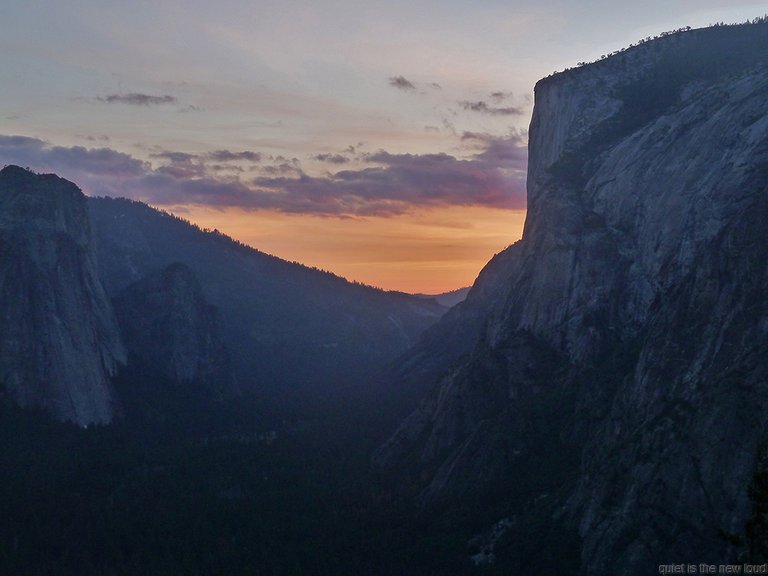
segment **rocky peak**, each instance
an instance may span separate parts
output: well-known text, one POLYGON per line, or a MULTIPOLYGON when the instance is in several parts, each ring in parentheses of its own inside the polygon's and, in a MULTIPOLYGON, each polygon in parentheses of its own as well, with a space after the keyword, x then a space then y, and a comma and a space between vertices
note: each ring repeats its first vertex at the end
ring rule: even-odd
POLYGON ((189 267, 180 263, 174 263, 130 285, 113 299, 130 357, 177 383, 194 383, 215 385, 221 391, 231 386, 232 380, 229 370, 229 358, 224 346, 218 312, 206 300, 196 277, 189 267))
POLYGON ((659 291, 676 283, 690 268, 698 248, 718 234, 728 220, 751 200, 746 190, 760 189, 768 183, 763 167, 768 159, 765 137, 768 124, 762 95, 768 87, 768 69, 765 65, 768 26, 761 24, 738 29, 728 27, 686 32, 670 36, 628 50, 612 58, 543 80, 537 85, 530 144, 528 184, 528 215, 524 237, 527 257, 536 261, 525 264, 537 289, 520 296, 513 323, 548 337, 558 333, 556 344, 569 350, 575 359, 601 347, 596 339, 616 337, 616 329, 636 328, 645 321, 649 305, 659 291), (590 317, 608 314, 600 323, 608 331, 599 336, 590 317), (622 301, 610 301, 610 295, 619 289, 622 301), (568 274, 551 274, 556 269, 567 270, 568 274))

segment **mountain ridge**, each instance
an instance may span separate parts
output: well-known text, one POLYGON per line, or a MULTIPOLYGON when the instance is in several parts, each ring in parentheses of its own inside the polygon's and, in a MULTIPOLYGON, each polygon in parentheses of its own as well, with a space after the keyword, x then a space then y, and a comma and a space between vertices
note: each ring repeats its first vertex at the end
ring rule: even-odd
MULTIPOLYGON (((60 418, 81 424, 110 423, 120 402, 110 381, 128 364, 128 374, 137 374, 138 364, 169 381, 208 381, 225 396, 236 389, 283 406, 312 401, 365 380, 373 387, 385 365, 414 342, 447 309, 435 301, 352 283, 332 274, 264 254, 215 231, 202 231, 185 221, 133 201, 86 197, 76 185, 52 174, 37 174, 14 165, 0 171, 0 289, 4 298, 0 319, 4 336, 0 344, 0 382, 9 401, 24 406, 42 406, 60 418)), ((121 394, 130 393, 130 386, 123 386, 121 394)))
POLYGON ((199 281, 204 296, 219 312, 236 377, 242 386, 274 390, 320 385, 319 380, 352 382, 382 371, 385 365, 415 342, 422 332, 447 310, 432 299, 425 300, 399 292, 390 292, 350 282, 331 273, 288 262, 240 243, 216 231, 204 231, 182 219, 156 210, 142 203, 123 199, 89 198, 89 206, 104 284, 110 296, 115 296, 130 283, 173 263, 182 263, 190 268, 199 281))

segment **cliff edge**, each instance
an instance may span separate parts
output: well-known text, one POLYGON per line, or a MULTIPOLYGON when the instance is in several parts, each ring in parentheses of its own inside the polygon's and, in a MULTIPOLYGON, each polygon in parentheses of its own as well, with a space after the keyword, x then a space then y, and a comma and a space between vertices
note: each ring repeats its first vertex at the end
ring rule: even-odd
MULTIPOLYGON (((409 356, 410 375, 441 374, 432 393, 373 456, 376 466, 413 468, 428 480, 419 487, 417 500, 422 505, 491 492, 503 514, 516 518, 521 540, 533 521, 547 524, 540 550, 557 550, 556 540, 569 540, 575 574, 650 574, 668 562, 725 564, 748 555, 742 536, 753 511, 749 488, 766 431, 768 400, 768 231, 768 68, 768 25, 763 23, 689 31, 664 37, 586 66, 538 82, 529 140, 528 213, 523 239, 489 262, 464 303, 453 309, 409 356), (435 368, 433 353, 441 344, 452 353, 435 368), (472 341, 461 343, 462 325, 472 341)), ((518 569, 531 569, 520 559, 518 569)))
POLYGON ((0 382, 11 399, 22 406, 42 406, 58 417, 83 425, 110 422, 113 415, 113 393, 108 381, 119 365, 125 363, 125 352, 111 305, 98 276, 85 197, 75 185, 54 175, 39 175, 15 166, 7 166, 0 173, 0 333, 0 382))

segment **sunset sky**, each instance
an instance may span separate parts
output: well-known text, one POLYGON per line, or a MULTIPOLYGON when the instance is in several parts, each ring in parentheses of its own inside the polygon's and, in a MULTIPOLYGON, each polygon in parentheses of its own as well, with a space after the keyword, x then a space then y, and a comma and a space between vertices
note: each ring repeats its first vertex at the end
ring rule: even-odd
POLYGON ((94 1, 5 0, 0 28, 0 164, 19 164, 40 172, 54 172, 77 183, 87 194, 131 197, 177 214, 207 228, 216 228, 263 251, 387 289, 436 293, 470 285, 489 257, 519 239, 525 214, 526 133, 532 109, 533 86, 539 78, 668 30, 744 21, 768 13, 768 4, 705 0, 583 1, 421 0, 374 2, 344 0, 94 1))

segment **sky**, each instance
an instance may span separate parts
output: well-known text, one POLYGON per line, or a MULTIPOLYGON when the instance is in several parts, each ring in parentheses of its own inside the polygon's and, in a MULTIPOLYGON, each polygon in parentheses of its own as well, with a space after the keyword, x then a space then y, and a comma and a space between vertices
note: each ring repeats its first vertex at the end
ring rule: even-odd
POLYGON ((179 215, 204 228, 217 229, 262 251, 386 289, 435 294, 470 285, 489 258, 521 237, 526 205, 527 132, 533 105, 533 87, 538 79, 669 30, 743 21, 768 14, 768 3, 704 0, 583 0, 579 3, 563 0, 391 0, 387 2, 340 0, 166 0, 162 2, 137 0, 4 0, 0 34, 0 164, 18 164, 38 172, 54 172, 76 183, 87 195, 130 197, 179 215))

